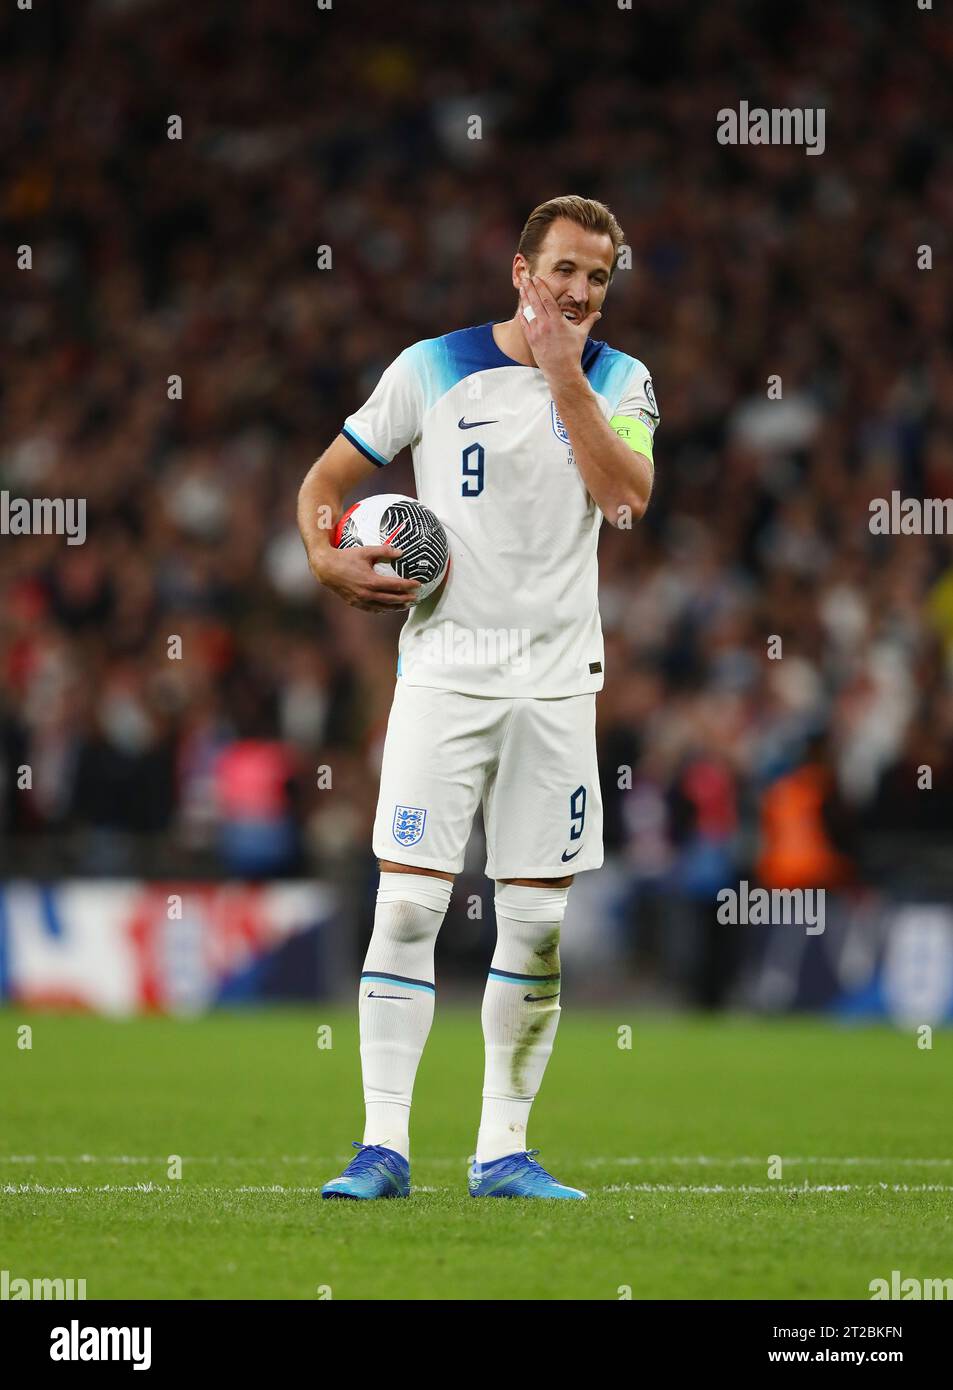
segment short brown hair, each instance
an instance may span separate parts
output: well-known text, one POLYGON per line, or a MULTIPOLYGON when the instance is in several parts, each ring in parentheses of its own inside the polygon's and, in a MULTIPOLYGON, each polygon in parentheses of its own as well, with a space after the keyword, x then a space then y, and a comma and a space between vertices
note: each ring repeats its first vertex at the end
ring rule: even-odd
POLYGON ((550 226, 556 219, 563 217, 588 230, 607 235, 611 238, 614 251, 612 269, 614 273, 620 250, 625 240, 623 231, 610 209, 602 202, 577 195, 566 195, 548 200, 535 208, 527 219, 519 240, 517 250, 531 266, 537 258, 550 226))

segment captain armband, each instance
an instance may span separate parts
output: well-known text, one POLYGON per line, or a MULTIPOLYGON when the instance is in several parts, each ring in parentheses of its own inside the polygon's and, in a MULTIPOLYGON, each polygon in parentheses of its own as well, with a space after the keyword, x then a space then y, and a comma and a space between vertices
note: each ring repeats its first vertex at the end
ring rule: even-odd
POLYGON ((632 450, 646 456, 654 465, 653 452, 653 434, 658 419, 640 409, 635 416, 615 415, 609 421, 610 426, 628 445, 632 450))

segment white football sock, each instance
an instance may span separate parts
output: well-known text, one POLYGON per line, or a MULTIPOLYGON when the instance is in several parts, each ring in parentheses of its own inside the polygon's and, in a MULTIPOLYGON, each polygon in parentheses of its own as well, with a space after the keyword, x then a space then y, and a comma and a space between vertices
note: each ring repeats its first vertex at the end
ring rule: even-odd
POLYGON ((409 1159, 409 1118, 415 1074, 432 1024, 435 1002, 434 973, 434 945, 446 913, 453 886, 450 881, 426 875, 381 872, 374 926, 361 977, 359 1007, 362 1068, 366 1117, 363 1143, 385 1146, 409 1159))
POLYGON ((482 1112, 475 1159, 482 1164, 527 1149, 526 1132, 530 1110, 550 1056, 560 1014, 559 999, 560 982, 559 937, 568 898, 569 889, 496 883, 497 942, 484 995, 482 1017, 486 1056, 482 1112))

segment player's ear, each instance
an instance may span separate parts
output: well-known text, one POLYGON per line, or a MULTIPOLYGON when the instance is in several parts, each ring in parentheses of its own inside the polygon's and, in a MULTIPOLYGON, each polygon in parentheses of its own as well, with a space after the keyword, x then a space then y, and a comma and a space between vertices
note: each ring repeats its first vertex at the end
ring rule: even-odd
POLYGON ((524 271, 528 273, 529 269, 528 264, 525 258, 521 253, 517 252, 514 257, 512 272, 512 282, 514 288, 519 289, 524 271))

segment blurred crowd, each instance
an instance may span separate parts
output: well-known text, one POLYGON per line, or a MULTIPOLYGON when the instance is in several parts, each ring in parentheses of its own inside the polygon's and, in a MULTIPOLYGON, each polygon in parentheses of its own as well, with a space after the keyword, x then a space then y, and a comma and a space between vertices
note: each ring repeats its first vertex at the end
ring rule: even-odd
MULTIPOLYGON (((564 6, 412 0, 391 10, 364 1, 325 9, 283 0, 77 0, 0 20, 0 214, 3 224, 0 312, 6 360, 0 400, 0 486, 14 497, 86 497, 89 539, 0 536, 0 825, 4 873, 333 873, 343 860, 368 861, 379 755, 393 687, 398 620, 349 610, 310 577, 295 522, 296 495, 305 471, 407 343, 513 313, 509 265, 526 214, 544 198, 573 191, 607 201, 626 231, 633 267, 617 272, 597 334, 650 365, 661 409, 655 494, 647 518, 630 532, 603 528, 600 583, 608 672, 598 714, 609 849, 633 880, 705 896, 730 873, 757 872, 765 882, 862 883, 933 850, 940 877, 953 805, 953 541, 948 537, 871 535, 871 498, 953 496, 953 25, 947 14, 857 0, 721 5, 662 0, 564 6), (718 144, 716 113, 739 104, 825 108, 826 150, 718 144), (27 245, 33 268, 18 268, 12 249, 27 245)), ((389 491, 414 490, 406 454, 385 475, 389 491)))

